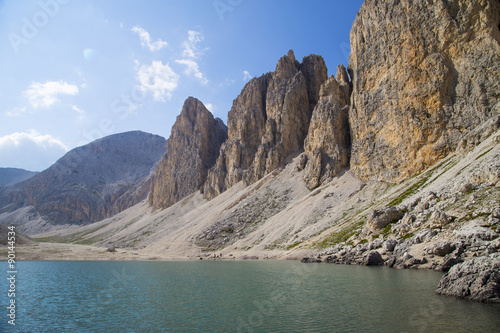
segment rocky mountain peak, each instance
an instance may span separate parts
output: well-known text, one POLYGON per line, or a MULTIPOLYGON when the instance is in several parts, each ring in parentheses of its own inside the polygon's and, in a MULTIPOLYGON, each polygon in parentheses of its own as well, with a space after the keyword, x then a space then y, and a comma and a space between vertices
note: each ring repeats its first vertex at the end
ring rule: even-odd
POLYGON ((209 171, 206 184, 204 186, 204 193, 207 198, 213 198, 238 182, 243 180, 248 184, 256 181, 286 162, 287 157, 291 154, 301 151, 308 131, 312 112, 319 99, 320 86, 327 80, 327 69, 322 56, 312 55, 305 57, 301 64, 296 60, 294 54, 291 50, 279 60, 275 71, 254 79, 247 83, 240 94, 234 102, 228 117, 228 140, 222 147, 216 165, 209 171))
POLYGON ((190 194, 202 188, 207 176, 207 171, 215 164, 221 144, 227 139, 227 128, 220 119, 214 119, 213 115, 206 108, 201 101, 190 96, 185 102, 181 112, 172 128, 170 137, 167 141, 167 150, 154 176, 149 197, 149 202, 154 209, 162 209, 170 206, 190 194))
POLYGON ((276 78, 283 79, 287 79, 296 74, 300 69, 300 63, 296 59, 293 50, 289 50, 288 54, 280 58, 278 62, 274 73, 276 78))

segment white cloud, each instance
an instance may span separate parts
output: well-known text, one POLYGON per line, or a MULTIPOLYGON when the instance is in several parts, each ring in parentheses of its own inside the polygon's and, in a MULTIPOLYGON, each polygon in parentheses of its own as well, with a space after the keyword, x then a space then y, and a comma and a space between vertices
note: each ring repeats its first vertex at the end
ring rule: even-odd
POLYGON ((141 43, 143 47, 147 47, 152 52, 158 51, 162 49, 167 46, 168 46, 168 43, 160 39, 156 40, 158 41, 152 42, 150 34, 144 29, 139 26, 134 26, 131 30, 138 35, 141 41, 141 43))
POLYGON ((190 30, 189 32, 188 30, 188 40, 184 41, 183 44, 184 49, 183 50, 183 56, 187 58, 198 58, 202 55, 204 50, 199 50, 198 46, 197 44, 203 41, 204 37, 202 33, 200 32, 190 30))
POLYGON ((152 93, 155 101, 165 101, 165 97, 169 99, 171 98, 171 93, 177 88, 179 77, 179 75, 174 72, 168 64, 164 64, 160 61, 154 61, 149 65, 141 65, 137 72, 137 77, 140 83, 139 88, 143 91, 152 93))
POLYGON ((21 116, 21 115, 29 113, 25 107, 19 108, 21 107, 16 107, 11 110, 6 112, 5 115, 13 117, 21 116))
POLYGON ((81 109, 75 105, 73 105, 72 108, 73 110, 80 114, 85 114, 85 111, 81 109))
POLYGON ((55 103, 59 101, 58 95, 75 95, 79 93, 79 89, 76 85, 72 85, 66 82, 60 81, 49 81, 44 83, 36 82, 32 83, 29 87, 24 93, 28 99, 32 107, 36 108, 43 107, 49 107, 55 103))
POLYGON ((209 111, 213 114, 215 110, 214 108, 215 108, 213 104, 211 103, 206 103, 205 106, 209 111))
POLYGON ((203 54, 205 50, 201 50, 198 45, 200 43, 204 40, 204 35, 200 32, 190 30, 188 33, 188 39, 185 41, 183 43, 182 59, 175 60, 176 63, 186 66, 184 74, 188 76, 193 76, 196 78, 204 85, 208 84, 209 82, 205 75, 200 71, 199 66, 197 61, 203 54))
POLYGON ((48 167, 65 154, 69 150, 60 140, 56 139, 49 135, 43 135, 34 130, 26 132, 18 132, 7 135, 0 138, 0 165, 7 167, 16 167, 34 171, 40 171, 48 167))
POLYGON ((204 85, 208 84, 209 81, 199 69, 197 62, 191 59, 181 59, 179 60, 175 60, 176 63, 187 66, 184 72, 187 76, 191 75, 196 78, 204 85))
POLYGON ((245 82, 253 78, 253 77, 248 71, 244 70, 243 72, 244 78, 243 76, 243 81, 245 81, 245 82))
POLYGON ((84 110, 75 105, 73 105, 72 108, 72 110, 76 111, 79 114, 78 119, 79 120, 85 119, 86 113, 84 110))

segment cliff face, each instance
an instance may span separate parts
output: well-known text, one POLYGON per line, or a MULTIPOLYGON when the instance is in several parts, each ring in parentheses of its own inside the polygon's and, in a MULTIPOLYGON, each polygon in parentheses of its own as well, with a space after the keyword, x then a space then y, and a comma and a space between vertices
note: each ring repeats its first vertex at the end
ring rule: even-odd
MULTIPOLYGON (((471 1, 467 0, 446 1, 442 0, 424 1, 396 0, 366 0, 359 11, 351 31, 351 54, 349 60, 349 70, 353 84, 352 107, 349 113, 352 138, 352 150, 351 169, 357 176, 367 179, 398 181, 419 173, 461 145, 468 146, 463 134, 500 113, 500 50, 499 41, 500 5, 498 0, 471 1)), ((498 121, 492 125, 498 128, 498 121)))
POLYGON ((160 160, 165 151, 165 139, 159 136, 137 131, 112 135, 95 141, 87 145, 73 149, 46 170, 25 181, 2 189, 0 193, 0 213, 12 212, 26 206, 33 206, 38 214, 51 224, 75 224, 95 222, 114 215, 125 209, 134 205, 146 198, 149 187, 149 180, 156 163, 160 160))
POLYGON ((207 181, 204 187, 205 198, 213 198, 241 180, 248 184, 255 182, 284 163, 289 155, 303 149, 303 144, 308 132, 312 112, 319 99, 320 88, 327 78, 327 68, 321 56, 311 55, 304 58, 302 64, 296 60, 292 50, 286 56, 282 57, 279 61, 274 72, 266 74, 249 82, 235 101, 231 110, 228 115, 228 140, 221 148, 220 155, 214 168, 209 171, 207 181))
POLYGON ((332 75, 321 87, 318 103, 314 109, 304 147, 305 153, 301 159, 299 166, 299 170, 306 168, 304 175, 304 179, 308 188, 312 189, 329 180, 338 175, 341 170, 347 168, 349 164, 350 142, 348 115, 350 95, 350 89, 346 68, 342 65, 338 67, 336 78, 332 75))
POLYGON ((215 119, 202 103, 197 99, 190 97, 185 102, 181 113, 172 128, 171 135, 167 142, 167 151, 160 163, 152 182, 149 198, 150 205, 155 209, 168 207, 190 194, 202 188, 207 176, 207 171, 215 164, 221 144, 227 139, 227 128, 220 119, 215 119))

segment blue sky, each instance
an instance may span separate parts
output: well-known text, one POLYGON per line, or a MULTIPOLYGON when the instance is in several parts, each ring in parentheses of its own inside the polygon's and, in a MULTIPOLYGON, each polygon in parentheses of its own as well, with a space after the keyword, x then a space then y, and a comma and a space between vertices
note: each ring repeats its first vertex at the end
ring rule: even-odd
POLYGON ((338 63, 346 65, 349 51, 349 32, 362 0, 322 0, 314 1, 284 0, 163 0, 136 1, 126 0, 0 0, 0 167, 16 167, 37 171, 45 169, 71 149, 107 135, 132 130, 139 130, 167 137, 185 99, 190 96, 200 99, 214 115, 225 122, 233 101, 250 78, 274 70, 278 59, 293 49, 298 60, 309 54, 323 55, 330 74, 335 74, 338 63))

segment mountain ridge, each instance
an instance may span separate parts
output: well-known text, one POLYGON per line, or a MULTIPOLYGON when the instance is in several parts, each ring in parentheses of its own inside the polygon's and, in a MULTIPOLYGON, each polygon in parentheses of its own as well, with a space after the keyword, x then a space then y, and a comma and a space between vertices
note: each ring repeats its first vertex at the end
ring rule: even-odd
POLYGON ((24 169, 16 168, 0 168, 0 187, 3 186, 7 186, 15 184, 23 181, 37 174, 38 172, 29 171, 24 169))
POLYGON ((32 232, 41 227, 49 228, 51 225, 82 224, 94 222, 110 216, 144 199, 149 191, 149 184, 153 169, 165 151, 165 139, 159 136, 136 131, 112 135, 99 139, 89 144, 73 149, 46 170, 29 179, 15 185, 2 188, 0 195, 1 208, 0 219, 6 223, 15 223, 15 211, 31 207, 35 209, 29 209, 32 232))

